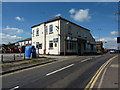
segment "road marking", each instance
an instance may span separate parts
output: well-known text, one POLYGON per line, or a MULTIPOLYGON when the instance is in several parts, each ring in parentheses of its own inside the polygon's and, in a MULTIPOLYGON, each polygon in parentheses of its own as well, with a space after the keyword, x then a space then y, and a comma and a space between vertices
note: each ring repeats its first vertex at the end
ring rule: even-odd
POLYGON ((103 55, 98 55, 100 56, 95 56, 95 58, 100 57, 103 55))
POLYGON ((94 86, 97 80, 101 73, 105 68, 112 60, 118 56, 117 54, 116 56, 115 56, 111 58, 102 65, 97 71, 90 81, 85 88, 85 90, 91 90, 94 86))
POLYGON ((65 69, 73 66, 75 64, 71 64, 67 66, 60 69, 54 71, 50 73, 46 74, 46 76, 48 76, 57 72, 61 71, 65 69))
MULTIPOLYGON (((44 64, 42 65, 37 66, 25 69, 24 69, 10 73, 4 75, 0 75, 0 77, 3 77, 15 74, 25 71, 32 70, 33 69, 42 67, 47 65, 54 64, 55 63, 64 61, 66 59, 61 59, 63 60, 52 61, 54 62, 44 64)), ((68 58, 67 60, 69 60, 68 58)))
POLYGON ((105 69, 100 80, 100 82, 98 86, 98 88, 101 88, 101 86, 103 82, 104 77, 107 70, 107 68, 105 68, 105 69))
POLYGON ((93 58, 87 58, 87 59, 80 61, 83 62, 87 61, 93 58))
POLYGON ((11 89, 9 90, 14 90, 19 88, 19 86, 17 86, 11 89))

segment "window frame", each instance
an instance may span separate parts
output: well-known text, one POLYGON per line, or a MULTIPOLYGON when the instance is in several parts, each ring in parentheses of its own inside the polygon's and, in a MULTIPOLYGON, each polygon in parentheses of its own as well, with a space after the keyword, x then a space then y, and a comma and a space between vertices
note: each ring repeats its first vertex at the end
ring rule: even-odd
POLYGON ((52 34, 53 32, 53 24, 49 25, 49 34, 52 34))
POLYGON ((36 36, 39 36, 39 28, 37 28, 36 31, 36 36))
POLYGON ((34 29, 32 33, 32 34, 34 38, 35 32, 35 31, 34 29))

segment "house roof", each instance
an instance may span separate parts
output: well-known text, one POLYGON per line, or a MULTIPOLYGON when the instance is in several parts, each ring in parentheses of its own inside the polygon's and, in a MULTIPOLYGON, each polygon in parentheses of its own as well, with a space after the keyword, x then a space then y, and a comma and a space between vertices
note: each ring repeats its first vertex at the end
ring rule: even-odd
POLYGON ((96 41, 97 44, 103 44, 103 42, 101 41, 96 41))
POLYGON ((63 20, 70 23, 75 25, 86 30, 91 31, 88 29, 83 27, 72 22, 59 16, 54 18, 53 18, 45 22, 35 25, 30 28, 32 28, 36 27, 44 23, 46 24, 47 23, 52 22, 58 20, 63 20))
POLYGON ((26 39, 15 42, 17 43, 18 42, 27 41, 32 40, 32 38, 28 38, 26 39))

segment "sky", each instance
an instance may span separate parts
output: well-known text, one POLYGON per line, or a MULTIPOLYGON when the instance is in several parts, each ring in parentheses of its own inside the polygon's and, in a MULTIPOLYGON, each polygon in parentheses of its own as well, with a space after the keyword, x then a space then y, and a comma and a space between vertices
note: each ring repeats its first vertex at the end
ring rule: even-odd
POLYGON ((41 23, 55 17, 56 16, 60 16, 73 22, 79 25, 89 29, 96 41, 100 40, 103 41, 105 49, 106 48, 116 49, 117 47, 116 38, 118 34, 118 16, 115 14, 118 10, 118 3, 116 2, 3 2, 2 5, 2 32, 0 32, 0 36, 2 39, 1 41, 0 39, 0 43, 5 43, 14 42, 25 39, 31 37, 31 26, 41 23))

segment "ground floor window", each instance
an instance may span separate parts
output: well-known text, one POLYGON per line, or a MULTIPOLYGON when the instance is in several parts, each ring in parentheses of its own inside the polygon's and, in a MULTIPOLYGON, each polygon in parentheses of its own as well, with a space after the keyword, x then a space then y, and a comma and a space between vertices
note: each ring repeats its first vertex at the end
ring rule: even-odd
POLYGON ((86 43, 84 43, 84 50, 86 50, 86 43))
POLYGON ((42 43, 39 44, 39 42, 36 42, 36 48, 42 49, 42 43))
POLYGON ((72 41, 67 41, 67 50, 76 50, 77 47, 76 43, 77 44, 76 42, 72 41))
POLYGON ((53 49, 53 41, 49 41, 49 49, 53 49))
POLYGON ((57 43, 55 43, 55 47, 57 47, 57 43))

